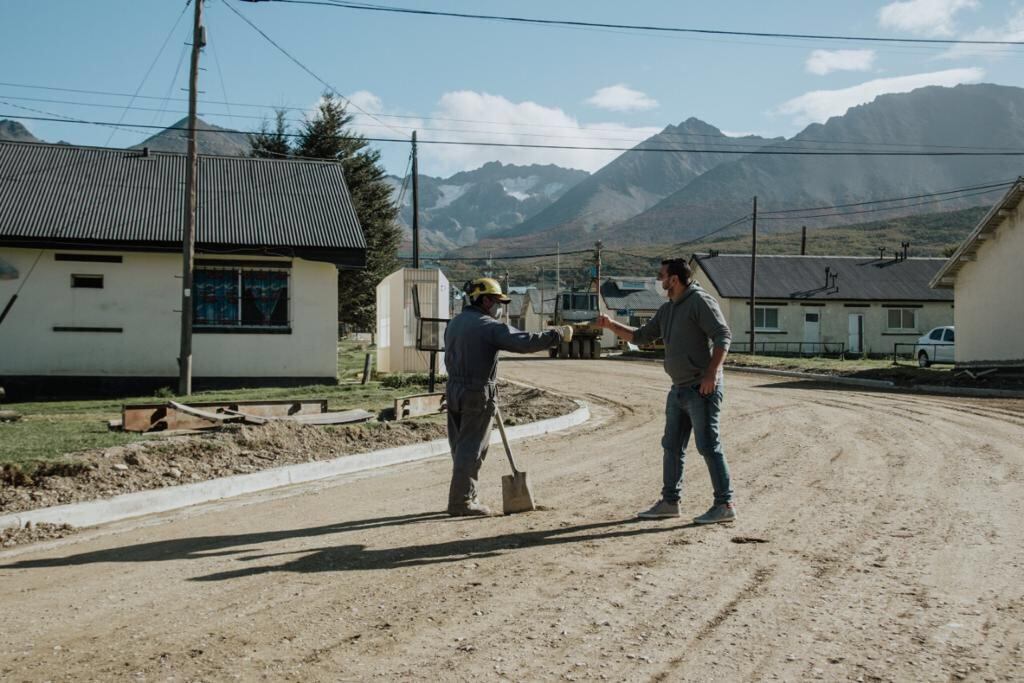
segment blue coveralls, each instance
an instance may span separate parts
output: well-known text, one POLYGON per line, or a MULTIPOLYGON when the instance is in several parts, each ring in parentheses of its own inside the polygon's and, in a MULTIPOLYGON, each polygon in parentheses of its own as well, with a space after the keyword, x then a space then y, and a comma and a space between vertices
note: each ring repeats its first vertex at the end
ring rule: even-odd
POLYGON ((448 436, 453 462, 453 472, 449 494, 449 509, 464 508, 476 499, 478 474, 487 453, 495 410, 496 392, 495 384, 499 352, 534 353, 560 343, 561 336, 553 330, 540 333, 522 332, 491 317, 478 306, 468 306, 448 324, 445 335, 445 363, 448 375, 446 394, 448 414, 448 436))

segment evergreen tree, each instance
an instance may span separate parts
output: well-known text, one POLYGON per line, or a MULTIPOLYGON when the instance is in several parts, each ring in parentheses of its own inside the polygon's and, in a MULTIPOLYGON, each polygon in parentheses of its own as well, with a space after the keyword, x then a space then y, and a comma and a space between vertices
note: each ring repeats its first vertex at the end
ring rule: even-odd
POLYGON ((366 139, 349 129, 352 118, 341 101, 325 92, 314 115, 303 123, 294 147, 289 143, 283 112, 277 112, 276 128, 271 132, 265 127, 252 140, 252 156, 278 157, 285 155, 333 160, 341 163, 350 195, 367 243, 367 262, 364 270, 338 270, 339 321, 360 329, 373 330, 375 326, 376 285, 386 276, 399 267, 397 254, 402 234, 396 220, 398 213, 393 201, 391 189, 384 179, 379 152, 369 148, 366 139))
POLYGON ((261 124, 260 131, 250 138, 251 156, 265 158, 276 158, 280 159, 287 158, 291 155, 291 151, 285 116, 287 111, 282 109, 275 112, 275 124, 272 130, 265 121, 261 124))

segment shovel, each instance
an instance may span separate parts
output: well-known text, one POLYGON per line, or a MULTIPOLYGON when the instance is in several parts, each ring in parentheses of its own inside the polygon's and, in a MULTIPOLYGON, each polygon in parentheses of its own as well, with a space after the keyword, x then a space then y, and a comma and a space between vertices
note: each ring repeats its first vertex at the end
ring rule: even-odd
POLYGON ((513 473, 502 477, 503 511, 505 515, 521 512, 537 510, 535 505, 526 472, 518 470, 506 434, 500 410, 496 408, 495 417, 503 445, 513 473))

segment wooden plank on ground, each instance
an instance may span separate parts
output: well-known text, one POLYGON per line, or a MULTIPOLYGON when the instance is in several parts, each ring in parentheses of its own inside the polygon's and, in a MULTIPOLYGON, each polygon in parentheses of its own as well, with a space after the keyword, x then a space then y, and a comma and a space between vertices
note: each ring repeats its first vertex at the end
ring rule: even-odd
POLYGON ((428 393, 397 398, 394 405, 395 419, 400 420, 443 412, 446 408, 444 393, 428 393))
POLYGON ((174 401, 168 401, 168 406, 173 409, 180 412, 212 422, 220 424, 228 422, 238 422, 244 419, 242 415, 229 415, 225 413, 212 412, 174 401))
POLYGON ((285 419, 307 425, 326 425, 349 424, 368 421, 377 417, 376 413, 360 409, 355 409, 351 410, 307 415, 298 415, 285 419))
MULTIPOLYGON (((209 428, 215 425, 209 421, 169 408, 166 402, 160 403, 130 404, 122 406, 122 424, 125 431, 137 432, 160 431, 171 429, 196 429, 209 428)), ((267 417, 314 414, 324 413, 327 409, 327 399, 281 399, 283 400, 218 402, 193 402, 188 406, 214 414, 230 410, 252 416, 267 417)))

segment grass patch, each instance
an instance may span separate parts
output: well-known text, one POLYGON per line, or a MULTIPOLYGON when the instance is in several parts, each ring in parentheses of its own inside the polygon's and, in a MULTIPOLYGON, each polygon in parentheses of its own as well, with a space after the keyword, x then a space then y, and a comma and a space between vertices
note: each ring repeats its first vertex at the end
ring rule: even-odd
MULTIPOLYGON (((124 445, 146 438, 135 434, 108 431, 106 421, 120 416, 121 404, 153 402, 175 397, 157 392, 157 396, 138 396, 115 399, 29 402, 4 405, 5 409, 15 410, 23 415, 20 421, 0 423, 0 466, 8 464, 30 469, 42 462, 58 462, 66 459, 68 454, 83 450, 124 445)), ((339 383, 332 385, 312 385, 300 387, 276 387, 196 392, 190 399, 194 401, 263 400, 282 399, 327 398, 329 410, 361 408, 373 411, 380 411, 393 406, 394 399, 412 393, 425 393, 427 385, 427 375, 394 375, 399 379, 389 380, 391 387, 375 380, 363 386, 357 382, 361 378, 365 353, 373 350, 364 344, 343 341, 339 343, 338 362, 339 383)))

